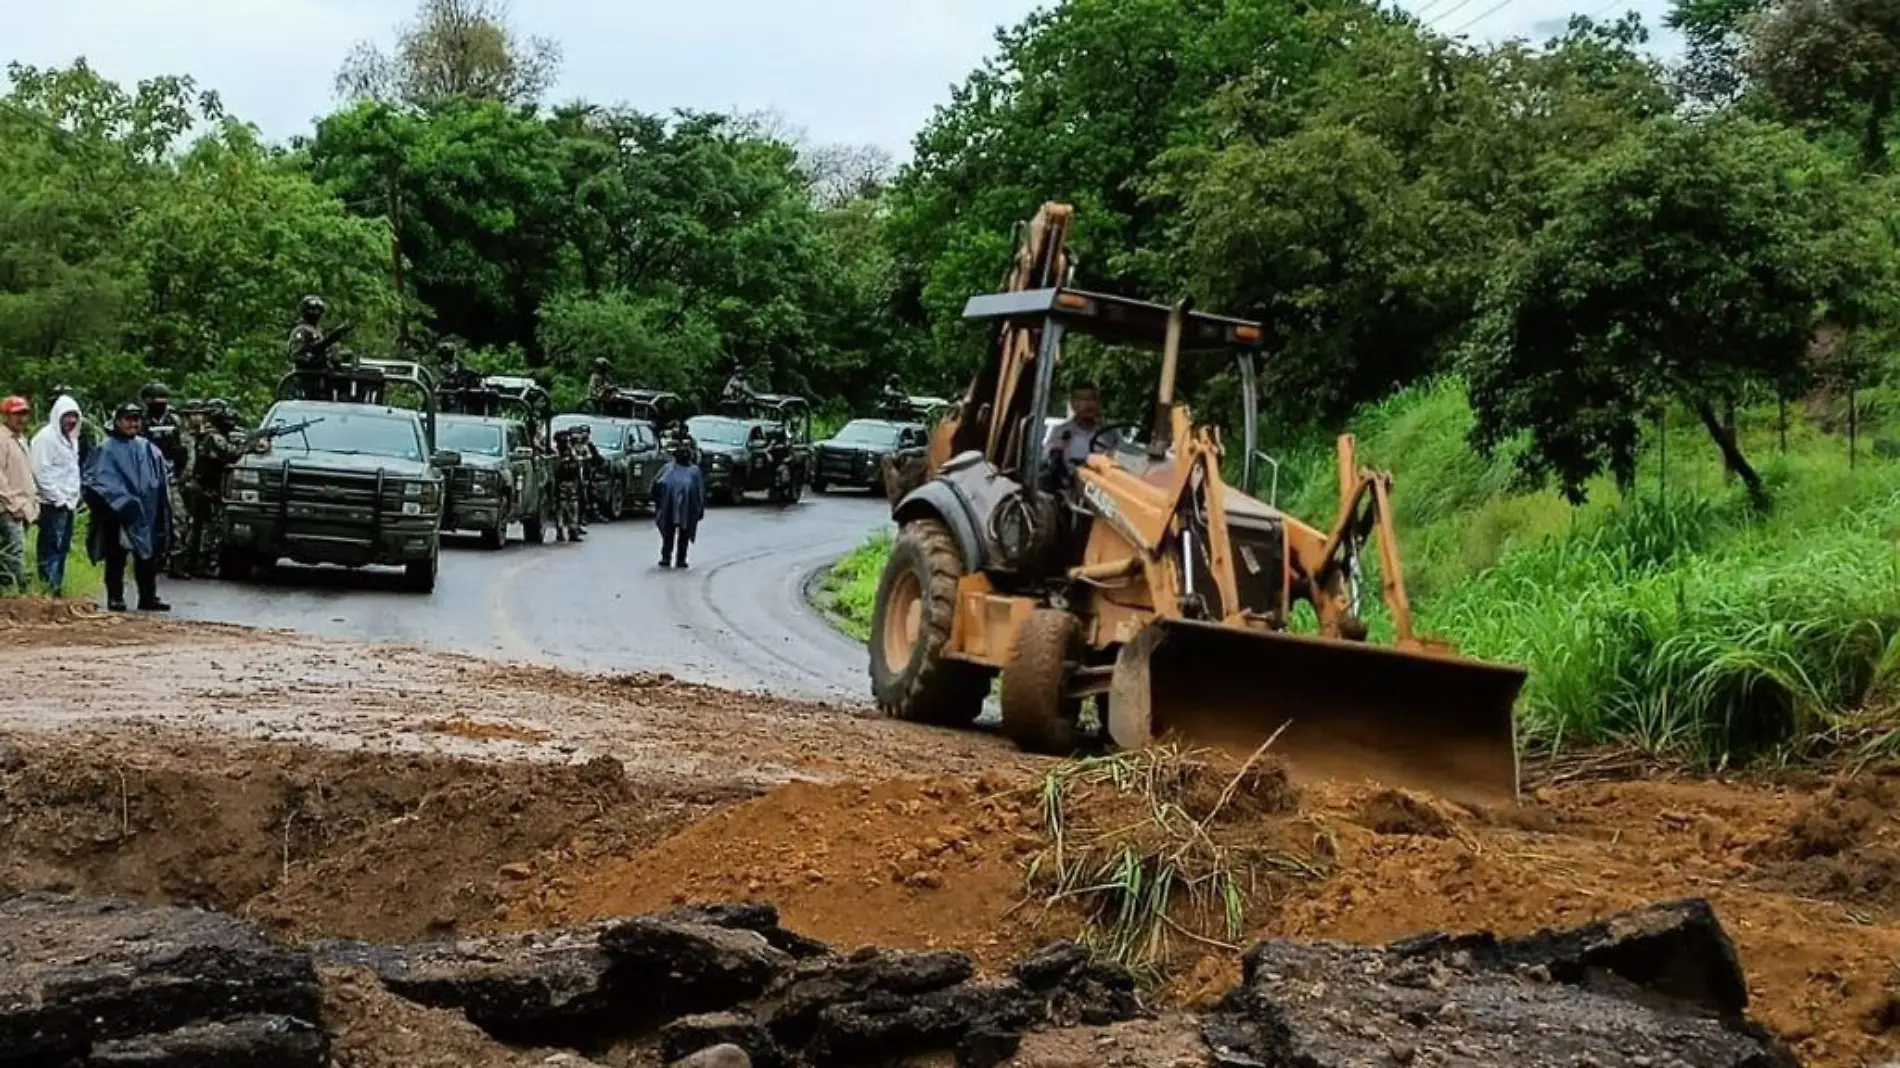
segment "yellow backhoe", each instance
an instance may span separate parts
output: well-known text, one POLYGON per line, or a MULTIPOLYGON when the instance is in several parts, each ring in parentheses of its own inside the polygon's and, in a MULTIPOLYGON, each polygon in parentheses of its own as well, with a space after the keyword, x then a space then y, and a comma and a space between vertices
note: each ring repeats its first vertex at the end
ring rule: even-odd
POLYGON ((1325 528, 1309 525, 1256 498, 1256 352, 1264 339, 1261 324, 1071 288, 1065 238, 1073 211, 1051 203, 1027 226, 1002 292, 971 298, 964 316, 991 326, 991 352, 956 409, 934 429, 927 465, 893 504, 899 531, 877 593, 871 642, 871 677, 877 702, 890 714, 913 721, 965 727, 976 722, 999 672, 1003 731, 1026 750, 1066 754, 1084 743, 1084 703, 1097 700, 1099 726, 1113 745, 1129 749, 1169 736, 1248 754, 1267 742, 1297 778, 1369 779, 1478 803, 1509 802, 1519 787, 1512 706, 1526 676, 1520 668, 1472 661, 1415 634, 1389 509, 1390 475, 1359 466, 1351 437, 1338 440, 1339 512, 1325 528), (1066 334, 1160 353, 1151 420, 1097 430, 1087 459, 1073 465, 1050 447, 1046 428, 1066 334), (1216 428, 1197 425, 1174 391, 1181 362, 1211 356, 1234 362, 1244 418, 1240 487, 1223 481, 1224 446, 1216 428), (1361 613, 1362 560, 1374 550, 1395 644, 1371 644, 1361 613), (1310 634, 1291 633, 1300 603, 1312 607, 1310 634))

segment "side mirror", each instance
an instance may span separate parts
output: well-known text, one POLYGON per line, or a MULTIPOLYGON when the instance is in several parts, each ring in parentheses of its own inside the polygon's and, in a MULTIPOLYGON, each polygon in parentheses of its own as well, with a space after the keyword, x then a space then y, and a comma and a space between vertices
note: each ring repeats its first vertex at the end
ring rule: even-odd
POLYGON ((461 453, 452 451, 438 450, 431 456, 431 464, 436 467, 446 469, 460 466, 462 462, 461 453))
POLYGON ((511 455, 512 459, 517 460, 528 460, 532 458, 534 454, 534 450, 529 447, 523 446, 513 449, 511 455))

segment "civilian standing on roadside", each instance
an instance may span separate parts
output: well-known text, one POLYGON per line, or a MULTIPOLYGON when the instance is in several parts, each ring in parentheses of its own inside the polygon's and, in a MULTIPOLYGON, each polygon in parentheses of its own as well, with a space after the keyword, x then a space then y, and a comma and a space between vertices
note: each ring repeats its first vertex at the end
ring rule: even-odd
POLYGON ((661 567, 688 568, 688 547, 695 540, 698 522, 703 518, 705 497, 702 473, 694 461, 693 449, 683 441, 676 445, 672 460, 657 478, 651 491, 656 523, 662 538, 661 567))
POLYGON ((139 611, 168 612, 171 607, 157 597, 157 571, 167 551, 171 527, 168 462, 156 446, 143 435, 144 407, 129 402, 116 409, 112 432, 99 449, 92 464, 84 473, 84 490, 91 519, 87 542, 88 555, 94 562, 104 561, 109 611, 125 612, 124 585, 126 565, 130 557, 139 596, 139 611))
POLYGON ((0 402, 0 593, 23 592, 26 588, 25 539, 26 528, 38 519, 39 501, 25 434, 29 405, 23 397, 11 396, 0 402))
POLYGON ((77 402, 69 395, 60 395, 54 401, 48 423, 33 436, 30 452, 40 507, 37 544, 37 566, 40 579, 51 595, 62 596, 65 567, 71 546, 75 517, 81 498, 80 426, 81 414, 77 402))

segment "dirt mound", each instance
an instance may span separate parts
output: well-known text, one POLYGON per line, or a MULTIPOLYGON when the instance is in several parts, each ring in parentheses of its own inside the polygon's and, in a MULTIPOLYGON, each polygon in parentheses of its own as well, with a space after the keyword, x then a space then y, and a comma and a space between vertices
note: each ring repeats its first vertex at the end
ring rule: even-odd
POLYGON ((1861 914, 1890 921, 1900 920, 1900 808, 1900 767, 1887 767, 1835 783, 1810 802, 1793 819, 1786 838, 1769 842, 1758 852, 1763 868, 1758 884, 1797 895, 1842 903, 1861 914))
POLYGON ((102 616, 104 614, 95 603, 87 601, 76 601, 36 596, 0 597, 0 629, 8 628, 55 625, 102 616))
POLYGON ((124 738, 0 744, 0 896, 38 888, 215 907, 264 919, 283 935, 404 938, 494 927, 503 888, 532 874, 527 862, 549 850, 625 852, 654 841, 732 797, 668 793, 625 777, 615 761, 601 759, 578 766, 484 764, 430 756, 383 757, 286 746, 210 746, 178 740, 129 744, 124 738))
MULTIPOLYGON (((1655 900, 1708 896, 1742 950, 1755 1015, 1789 1039, 1809 1065, 1839 1068, 1900 1054, 1895 1008, 1900 994, 1900 926, 1769 884, 1776 844, 1821 835, 1816 808, 1862 800, 1866 787, 1844 785, 1835 801, 1771 787, 1696 781, 1585 783, 1541 790, 1521 809, 1476 813, 1420 795, 1335 784, 1307 789, 1290 812, 1277 786, 1237 790, 1211 826, 1214 843, 1254 843, 1253 878, 1238 887, 1245 923, 1239 939, 1176 936, 1164 1003, 1204 1008, 1237 980, 1240 959, 1228 946, 1274 937, 1380 944, 1430 930, 1492 930, 1506 936, 1587 923, 1655 900)), ((1047 804, 1056 776, 997 772, 978 778, 948 776, 860 785, 794 785, 706 819, 661 844, 597 864, 556 864, 559 873, 524 887, 513 921, 545 925, 735 897, 778 903, 789 926, 834 944, 966 948, 991 969, 1049 937, 1110 936, 1105 924, 1088 925, 1091 898, 1069 893, 1046 905, 1051 852, 1060 842, 1071 862, 1117 810, 1070 794, 1065 823, 1051 824, 1047 804)), ((1173 793, 1197 825, 1232 779, 1202 772, 1173 793)), ((1122 810, 1123 827, 1154 819, 1122 810)), ((1264 785, 1278 781, 1269 767, 1258 772, 1264 785)), ((1113 780, 1079 784, 1105 791, 1113 780)))
POLYGON ((1073 932, 1073 917, 1063 923, 1024 903, 1023 865, 1043 847, 1038 800, 1023 781, 998 774, 977 778, 944 777, 843 785, 791 784, 762 799, 717 812, 649 851, 618 857, 596 867, 545 857, 546 878, 521 891, 510 921, 534 927, 644 913, 682 904, 735 900, 765 900, 776 904, 788 927, 842 948, 881 945, 902 949, 962 948, 987 965, 1002 966, 1049 936, 1073 932))

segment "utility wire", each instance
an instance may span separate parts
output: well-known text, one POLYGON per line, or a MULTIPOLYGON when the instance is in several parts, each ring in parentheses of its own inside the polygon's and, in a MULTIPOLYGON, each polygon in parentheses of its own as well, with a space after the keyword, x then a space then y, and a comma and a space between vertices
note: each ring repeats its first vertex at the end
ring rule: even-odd
POLYGON ((1456 29, 1445 34, 1448 37, 1455 37, 1479 22, 1484 20, 1514 2, 1514 0, 1499 0, 1499 2, 1463 24, 1456 29))
POLYGON ((1451 7, 1441 11, 1434 16, 1434 20, 1440 23, 1449 16, 1457 12, 1468 5, 1473 0, 1458 0, 1451 7))

